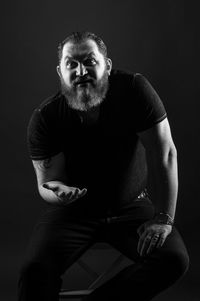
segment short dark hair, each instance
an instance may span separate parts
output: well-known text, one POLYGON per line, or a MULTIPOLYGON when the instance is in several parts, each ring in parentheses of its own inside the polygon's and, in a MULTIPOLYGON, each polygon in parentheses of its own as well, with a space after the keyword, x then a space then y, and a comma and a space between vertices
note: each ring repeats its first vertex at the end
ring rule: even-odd
POLYGON ((91 32, 85 31, 80 32, 78 31, 79 32, 74 32, 63 40, 63 41, 59 43, 58 48, 58 57, 59 63, 60 63, 62 56, 62 51, 64 46, 67 42, 71 42, 77 44, 84 42, 86 40, 90 39, 96 42, 97 45, 99 50, 104 56, 106 59, 107 55, 107 48, 105 44, 102 39, 98 36, 91 32))

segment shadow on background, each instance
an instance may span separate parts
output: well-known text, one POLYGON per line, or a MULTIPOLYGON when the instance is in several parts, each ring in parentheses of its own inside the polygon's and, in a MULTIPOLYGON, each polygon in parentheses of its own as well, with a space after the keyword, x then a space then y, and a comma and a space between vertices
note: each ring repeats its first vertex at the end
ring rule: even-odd
POLYGON ((199 211, 200 207, 199 196, 199 155, 200 151, 199 134, 199 53, 198 49, 199 31, 198 1, 146 1, 142 0, 80 1, 28 1, 2 2, 1 13, 1 81, 2 85, 1 92, 0 128, 1 132, 1 200, 0 216, 1 226, 1 271, 0 292, 2 301, 16 300, 16 288, 19 269, 32 228, 39 214, 46 207, 36 191, 36 180, 26 148, 26 127, 33 110, 43 99, 56 92, 59 88, 59 83, 55 69, 57 62, 56 50, 58 43, 74 30, 90 30, 101 36, 106 43, 115 68, 126 69, 142 73, 148 78, 159 94, 167 110, 173 136, 178 150, 180 186, 176 219, 178 227, 185 240, 191 259, 190 269, 185 277, 175 286, 154 300, 160 301, 169 300, 200 301, 198 274, 200 269, 199 253, 200 249, 197 233, 199 233, 199 211))

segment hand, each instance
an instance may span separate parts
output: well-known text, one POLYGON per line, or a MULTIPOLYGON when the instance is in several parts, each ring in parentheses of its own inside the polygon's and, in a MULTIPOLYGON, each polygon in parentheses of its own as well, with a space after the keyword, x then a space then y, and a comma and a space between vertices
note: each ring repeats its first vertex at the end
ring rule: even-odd
POLYGON ((150 220, 141 225, 138 229, 137 232, 140 236, 137 249, 138 253, 142 256, 146 254, 149 254, 153 249, 162 247, 167 237, 171 232, 172 230, 172 226, 170 225, 163 224, 159 224, 154 220, 150 220))
POLYGON ((87 189, 86 188, 82 189, 80 189, 76 187, 71 187, 61 183, 56 182, 54 183, 53 181, 48 183, 43 184, 43 187, 49 190, 53 191, 54 195, 55 194, 59 201, 59 203, 63 205, 67 205, 82 197, 87 193, 87 189))

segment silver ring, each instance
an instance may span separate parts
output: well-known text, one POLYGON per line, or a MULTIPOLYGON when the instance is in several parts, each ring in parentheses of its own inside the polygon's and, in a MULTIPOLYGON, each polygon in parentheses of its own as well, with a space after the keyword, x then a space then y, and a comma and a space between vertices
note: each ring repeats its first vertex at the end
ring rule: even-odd
POLYGON ((155 235, 151 238, 154 240, 157 240, 159 237, 159 235, 155 235))

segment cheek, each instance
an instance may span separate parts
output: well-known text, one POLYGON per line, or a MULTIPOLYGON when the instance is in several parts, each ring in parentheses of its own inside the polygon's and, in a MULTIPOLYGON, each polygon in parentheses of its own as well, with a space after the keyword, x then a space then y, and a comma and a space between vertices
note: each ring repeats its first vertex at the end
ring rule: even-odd
POLYGON ((97 78, 100 79, 103 77, 106 71, 106 67, 105 64, 102 63, 101 66, 98 67, 96 71, 97 78))
POLYGON ((72 81, 73 77, 72 79, 72 74, 71 74, 67 72, 68 73, 62 72, 62 78, 65 83, 69 85, 72 81))
POLYGON ((70 71, 65 68, 64 64, 61 64, 61 68, 60 68, 62 79, 66 84, 69 84, 71 80, 72 74, 70 71))
POLYGON ((102 77, 104 73, 102 68, 97 68, 99 69, 94 70, 92 75, 94 75, 92 76, 96 78, 96 80, 100 80, 102 77))

